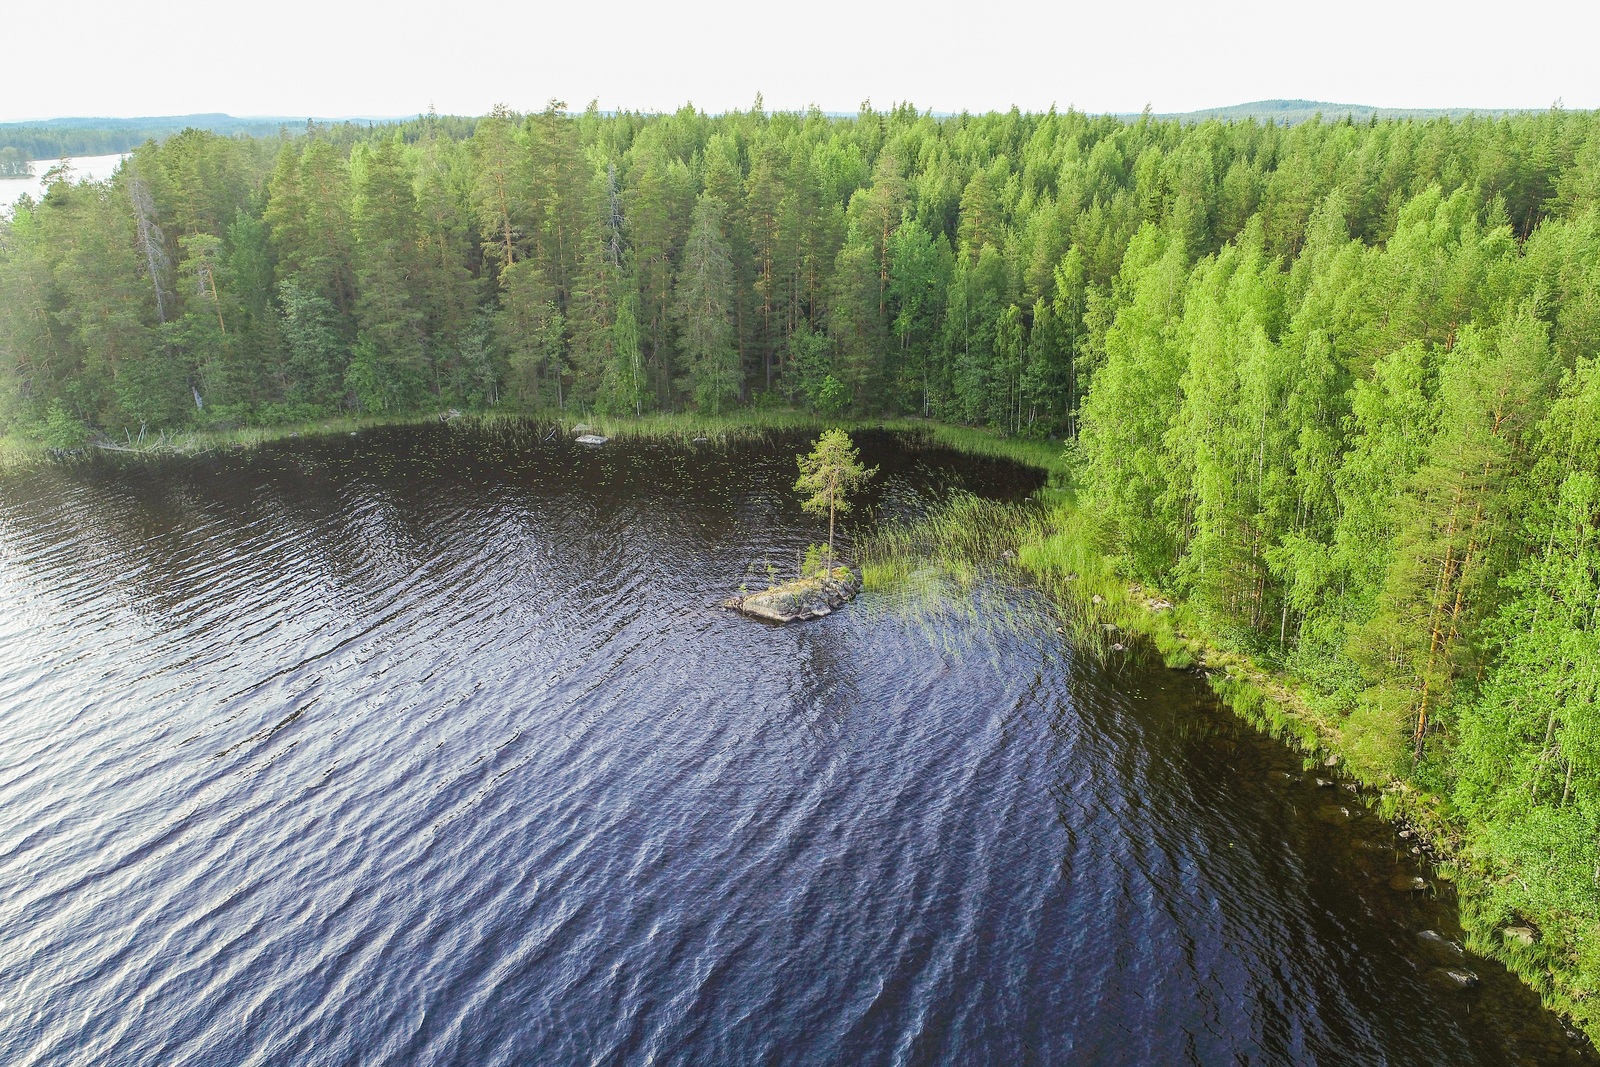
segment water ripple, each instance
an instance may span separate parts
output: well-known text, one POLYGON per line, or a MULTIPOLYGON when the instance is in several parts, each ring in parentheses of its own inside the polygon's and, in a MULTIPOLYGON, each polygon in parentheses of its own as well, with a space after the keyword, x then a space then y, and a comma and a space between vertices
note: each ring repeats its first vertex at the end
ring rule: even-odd
MULTIPOLYGON (((1019 625, 903 621, 865 605, 804 627, 771 630, 712 607, 750 574, 790 565, 817 532, 790 492, 797 439, 737 448, 578 448, 517 427, 400 429, 158 465, 102 462, 4 476, 0 493, 0 854, 0 1062, 24 1064, 278 1064, 1548 1062, 1583 1059, 1526 992, 1486 962, 1475 994, 1442 988, 1417 929, 1454 931, 1448 898, 1394 893, 1385 883, 1410 860, 1375 819, 1341 816, 1290 755, 1224 716, 1186 674, 1103 669, 1056 645, 1041 605, 997 587, 982 594, 1019 625)), ((868 508, 908 514, 954 486, 1016 496, 1034 487, 1033 475, 874 437, 864 443, 884 475, 868 508)))

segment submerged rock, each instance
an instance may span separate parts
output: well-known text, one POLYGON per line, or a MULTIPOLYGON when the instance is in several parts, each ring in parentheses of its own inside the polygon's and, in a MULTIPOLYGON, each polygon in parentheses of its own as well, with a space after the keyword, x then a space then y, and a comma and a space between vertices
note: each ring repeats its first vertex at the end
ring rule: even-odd
POLYGON ((1419 932, 1418 937, 1424 944, 1442 955, 1457 959, 1464 958, 1464 949, 1460 944, 1431 929, 1427 929, 1419 932))
POLYGON ((1426 890, 1428 886, 1427 881, 1420 877, 1401 874, 1395 874, 1389 881, 1389 887, 1396 892, 1418 892, 1426 890))
POLYGON ((1464 969, 1446 968, 1437 972, 1444 983, 1459 989, 1471 989, 1479 985, 1479 977, 1473 972, 1464 969))
POLYGON ((588 446, 598 446, 606 444, 609 441, 608 437, 592 434, 584 434, 576 437, 576 443, 588 446))
POLYGON ((763 591, 735 597, 724 602, 724 606, 752 617, 775 623, 786 623, 822 617, 853 599, 860 590, 860 578, 846 567, 838 567, 829 572, 819 572, 812 577, 794 580, 763 591))

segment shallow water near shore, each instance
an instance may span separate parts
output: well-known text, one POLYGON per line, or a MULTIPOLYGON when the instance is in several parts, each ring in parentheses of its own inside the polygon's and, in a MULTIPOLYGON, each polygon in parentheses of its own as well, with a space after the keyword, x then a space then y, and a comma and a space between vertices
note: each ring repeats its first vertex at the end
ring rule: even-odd
MULTIPOLYGON (((14 1064, 1171 1063, 1537 1064, 1594 1062, 1503 968, 1461 953, 1451 894, 1356 796, 1229 715, 1191 673, 1075 655, 1027 592, 983 585, 974 615, 911 622, 868 594, 825 619, 779 629, 716 606, 739 587, 792 571, 807 542, 825 536, 791 491, 803 436, 703 446, 631 444, 589 449, 507 424, 491 428, 401 427, 161 462, 106 459, 0 476, 0 1063, 14 1064)), ((913 515, 954 489, 1019 499, 1040 484, 1034 472, 862 433, 863 458, 882 472, 854 520, 913 515)))

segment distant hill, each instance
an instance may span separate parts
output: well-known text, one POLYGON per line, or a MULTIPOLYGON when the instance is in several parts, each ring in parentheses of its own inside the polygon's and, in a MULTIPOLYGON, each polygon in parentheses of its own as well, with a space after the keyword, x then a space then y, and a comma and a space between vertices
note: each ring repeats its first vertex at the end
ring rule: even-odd
POLYGON ((1379 120, 1417 119, 1426 120, 1439 118, 1460 119, 1470 115, 1496 117, 1524 112, 1528 109, 1416 108, 1386 108, 1367 105, 1293 99, 1272 99, 1188 112, 1157 114, 1151 117, 1186 122, 1200 122, 1213 119, 1242 121, 1248 119, 1291 125, 1311 120, 1320 115, 1324 121, 1338 121, 1348 117, 1357 122, 1366 122, 1375 117, 1379 120))

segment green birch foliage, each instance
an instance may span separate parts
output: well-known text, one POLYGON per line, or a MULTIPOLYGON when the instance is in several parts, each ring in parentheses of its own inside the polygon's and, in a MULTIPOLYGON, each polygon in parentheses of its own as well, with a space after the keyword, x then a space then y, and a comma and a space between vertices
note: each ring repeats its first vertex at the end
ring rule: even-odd
POLYGON ((1105 365, 1095 375, 1095 386, 1084 403, 1082 437, 1084 502, 1105 543, 1120 556, 1130 573, 1144 580, 1160 582, 1177 565, 1183 519, 1170 488, 1171 463, 1164 438, 1178 411, 1180 381, 1186 366, 1179 330, 1189 266, 1183 242, 1147 225, 1130 247, 1118 287, 1130 297, 1104 336, 1105 365))
POLYGON ((1537 920, 1545 930, 1540 952, 1559 965, 1595 976, 1600 958, 1600 430, 1594 417, 1600 410, 1600 372, 1591 358, 1570 375, 1545 424, 1542 457, 1524 532, 1533 549, 1505 582, 1509 598, 1487 629, 1495 657, 1482 689, 1459 714, 1459 777, 1454 796, 1472 827, 1470 852, 1490 872, 1488 901, 1482 906, 1492 923, 1537 920))
POLYGON ((1295 426, 1289 420, 1289 399, 1297 371, 1276 343, 1282 306, 1282 273, 1265 254, 1259 227, 1197 272, 1184 309, 1183 336, 1189 359, 1179 385, 1183 399, 1165 439, 1172 469, 1165 507, 1183 520, 1184 555, 1176 575, 1219 626, 1238 626, 1244 639, 1261 629, 1278 608, 1278 592, 1267 562, 1273 537, 1291 525, 1294 502, 1292 461, 1295 426))

